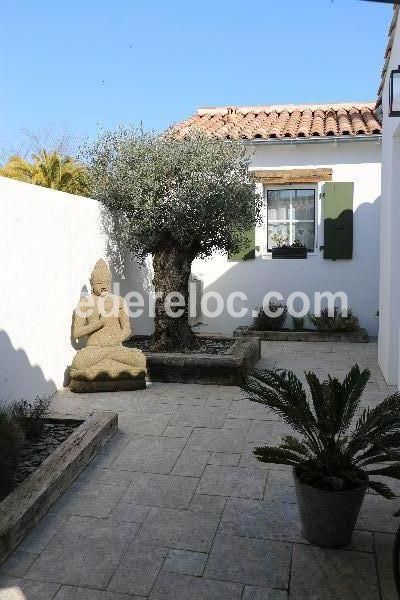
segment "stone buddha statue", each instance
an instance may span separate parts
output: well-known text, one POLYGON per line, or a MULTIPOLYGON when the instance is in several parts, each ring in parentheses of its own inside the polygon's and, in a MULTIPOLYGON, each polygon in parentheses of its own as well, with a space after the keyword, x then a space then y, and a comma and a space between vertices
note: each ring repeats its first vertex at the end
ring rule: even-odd
POLYGON ((75 392, 108 391, 142 389, 146 387, 146 358, 140 350, 124 347, 121 343, 131 336, 131 331, 126 302, 122 297, 111 294, 111 273, 105 261, 101 259, 96 263, 90 278, 92 294, 82 298, 74 312, 74 317, 72 334, 75 339, 87 337, 86 347, 78 351, 73 360, 70 371, 70 389, 75 392))

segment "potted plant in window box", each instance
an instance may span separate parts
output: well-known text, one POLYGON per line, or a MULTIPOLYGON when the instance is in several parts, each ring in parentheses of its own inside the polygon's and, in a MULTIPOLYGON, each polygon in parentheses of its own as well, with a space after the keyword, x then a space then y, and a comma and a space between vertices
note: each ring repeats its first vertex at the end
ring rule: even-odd
POLYGON ((312 544, 329 547, 339 547, 350 543, 352 535, 364 497, 368 487, 388 499, 393 498, 394 494, 384 482, 369 479, 375 475, 400 479, 400 391, 389 397, 372 409, 367 408, 355 419, 365 387, 370 377, 370 370, 361 371, 355 364, 342 382, 333 377, 322 383, 311 371, 305 374, 310 393, 309 397, 301 382, 293 372, 280 370, 254 370, 242 386, 249 400, 261 403, 281 416, 302 437, 285 436, 278 446, 255 447, 254 454, 260 462, 292 466, 303 536, 312 544), (375 464, 376 468, 365 470, 375 464))
MULTIPOLYGON (((272 248, 272 258, 277 259, 307 259, 307 247, 299 241, 295 240, 292 244, 283 243, 279 244, 272 248)), ((274 239, 274 236, 271 237, 274 239)))

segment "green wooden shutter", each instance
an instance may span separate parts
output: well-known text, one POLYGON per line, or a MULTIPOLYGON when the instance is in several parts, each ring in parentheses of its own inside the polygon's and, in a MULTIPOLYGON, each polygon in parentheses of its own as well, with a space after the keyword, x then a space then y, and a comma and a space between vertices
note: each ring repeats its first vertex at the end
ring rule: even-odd
POLYGON ((228 253, 228 259, 234 261, 246 260, 255 258, 255 227, 245 233, 243 243, 239 251, 235 253, 228 253))
POLYGON ((324 184, 323 193, 324 238, 324 259, 338 260, 343 259, 352 259, 353 253, 353 200, 354 184, 350 182, 329 182, 324 184))

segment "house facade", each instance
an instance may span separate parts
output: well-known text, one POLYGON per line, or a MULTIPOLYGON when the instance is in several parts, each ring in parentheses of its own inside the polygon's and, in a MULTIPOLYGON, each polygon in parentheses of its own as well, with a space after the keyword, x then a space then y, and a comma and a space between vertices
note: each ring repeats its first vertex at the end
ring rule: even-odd
POLYGON ((398 225, 400 221, 400 117, 389 117, 389 88, 391 71, 399 68, 400 62, 400 29, 399 6, 395 7, 389 34, 389 38, 378 101, 378 106, 382 116, 383 133, 382 138, 382 186, 381 219, 380 272, 380 325, 378 345, 379 365, 388 384, 400 386, 400 295, 399 240, 398 225))
MULTIPOLYGON (((225 107, 213 109, 201 109, 191 118, 176 126, 182 137, 193 127, 199 128, 211 136, 221 140, 239 139, 245 144, 251 157, 251 168, 255 173, 258 190, 264 200, 262 223, 248 234, 248 243, 237 256, 217 254, 206 260, 196 260, 193 265, 193 275, 202 281, 203 293, 209 297, 206 313, 202 312, 200 332, 231 334, 237 325, 249 325, 253 310, 261 304, 266 293, 277 292, 276 296, 300 312, 309 300, 311 313, 316 309, 316 294, 346 294, 348 304, 371 335, 377 335, 379 298, 379 226, 381 183, 381 125, 375 111, 375 104, 350 104, 244 107, 225 107), (296 239, 308 247, 307 260, 273 259, 272 249, 280 237, 290 244, 296 239), (226 300, 230 297, 235 309, 218 312, 214 296, 217 292, 226 300)), ((292 327, 289 318, 286 326, 292 327)))

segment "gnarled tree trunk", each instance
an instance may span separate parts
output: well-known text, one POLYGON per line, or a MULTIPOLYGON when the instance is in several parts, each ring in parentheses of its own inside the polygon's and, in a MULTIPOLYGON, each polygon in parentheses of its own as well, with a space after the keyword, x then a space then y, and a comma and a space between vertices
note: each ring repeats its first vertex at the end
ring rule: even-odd
POLYGON ((198 342, 188 322, 189 280, 192 262, 196 254, 190 249, 186 250, 178 247, 171 242, 166 242, 163 247, 153 253, 154 283, 156 294, 154 325, 155 329, 152 339, 151 350, 156 351, 181 351, 198 347, 198 342), (177 292, 181 294, 185 301, 183 314, 177 317, 169 316, 165 310, 165 301, 167 294, 177 292))

